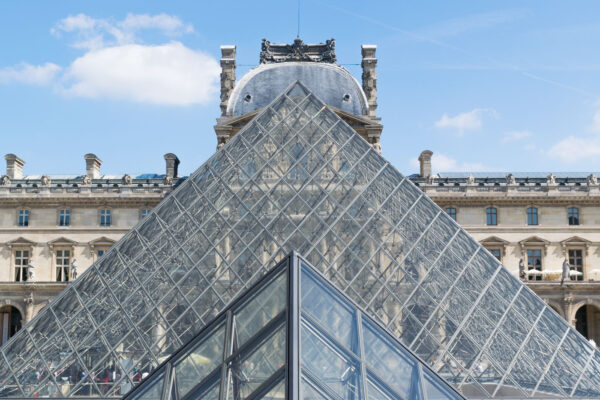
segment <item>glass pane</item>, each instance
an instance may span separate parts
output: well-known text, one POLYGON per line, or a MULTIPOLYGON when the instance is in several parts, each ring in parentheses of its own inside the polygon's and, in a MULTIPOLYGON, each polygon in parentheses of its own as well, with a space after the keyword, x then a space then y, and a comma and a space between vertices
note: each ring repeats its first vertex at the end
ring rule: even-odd
POLYGON ((437 400, 458 399, 462 399, 459 395, 451 392, 447 389, 438 384, 429 374, 424 372, 424 377, 423 384, 426 395, 427 400, 437 400))
POLYGON ((394 398, 386 394, 383 391, 370 381, 368 382, 367 395, 367 400, 390 400, 394 398))
POLYGON ((408 398, 410 394, 413 370, 416 366, 416 362, 412 360, 408 354, 398 346, 383 338, 370 323, 363 321, 363 334, 365 345, 365 358, 367 365, 374 373, 403 398, 408 398))
POLYGON ((282 273, 272 282, 258 293, 256 294, 254 298, 242 306, 243 307, 234 313, 235 317, 237 345, 240 346, 255 334, 271 320, 286 308, 287 280, 287 273, 282 273))
POLYGON ((215 332, 209 332, 207 337, 184 355, 183 358, 175 362, 174 369, 176 373, 179 396, 181 398, 187 394, 189 390, 198 384, 218 366, 223 362, 223 350, 225 330, 225 325, 221 325, 215 332))
POLYGON ((285 382, 286 381, 282 380, 266 394, 260 397, 260 399, 271 400, 281 400, 286 398, 285 387, 285 382))
POLYGON ((355 340, 356 336, 355 323, 355 315, 347 303, 342 300, 335 292, 322 286, 316 281, 312 272, 302 262, 301 279, 301 302, 302 312, 306 312, 312 317, 347 348, 356 351, 355 340))
POLYGON ((132 400, 160 400, 162 392, 163 386, 164 376, 164 372, 160 372, 160 373, 152 377, 152 381, 150 381, 148 385, 141 393, 135 394, 132 400))
POLYGON ((302 399, 317 400, 329 400, 329 397, 327 397, 321 393, 322 392, 316 390, 313 386, 304 379, 302 379, 301 384, 301 394, 300 398, 302 399))
POLYGON ((301 349, 302 353, 301 358, 302 366, 310 371, 321 382, 329 387, 344 399, 349 399, 356 398, 359 393, 359 381, 360 367, 348 357, 335 350, 332 345, 327 343, 304 324, 302 324, 301 333, 301 349))
POLYGON ((236 399, 245 399, 276 372, 285 365, 286 357, 286 330, 283 326, 269 338, 258 348, 252 351, 246 356, 242 356, 233 362, 230 372, 230 379, 228 393, 236 399))

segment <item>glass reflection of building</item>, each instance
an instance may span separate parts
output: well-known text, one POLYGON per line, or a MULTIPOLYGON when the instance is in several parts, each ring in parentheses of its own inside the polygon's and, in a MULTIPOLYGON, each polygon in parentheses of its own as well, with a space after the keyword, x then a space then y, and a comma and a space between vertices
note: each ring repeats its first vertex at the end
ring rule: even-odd
MULTIPOLYGON (((182 387, 192 388, 208 379, 200 394, 206 398, 233 392, 232 398, 280 397, 281 367, 277 349, 290 347, 278 317, 260 317, 274 305, 257 302, 248 319, 270 334, 255 338, 257 331, 246 333, 230 321, 242 294, 254 286, 274 265, 295 250, 317 269, 319 279, 341 291, 358 319, 372 320, 375 328, 359 325, 335 333, 326 330, 340 322, 360 323, 341 311, 324 314, 335 321, 319 322, 319 315, 300 315, 300 324, 321 341, 302 342, 309 334, 300 337, 305 351, 328 342, 321 350, 300 352, 310 385, 302 392, 310 398, 428 398, 424 375, 441 391, 440 398, 457 396, 437 375, 468 397, 591 397, 600 395, 600 355, 537 296, 514 277, 434 203, 378 154, 380 126, 374 112, 374 48, 363 47, 365 78, 362 89, 347 71, 335 63, 332 43, 308 47, 297 41, 291 48, 263 43, 263 63, 245 76, 231 93, 219 123, 220 147, 215 154, 2 348, 0 362, 0 394, 4 397, 121 397, 150 375, 158 382, 158 365, 173 365, 175 374, 163 369, 164 377, 177 376, 177 364, 171 357, 202 330, 215 328, 208 341, 222 337, 233 347, 219 353, 211 343, 193 362, 207 362, 206 377, 181 378, 182 387), (385 352, 385 335, 402 350, 414 369, 393 360, 393 351, 385 352), (386 360, 381 370, 395 371, 390 378, 369 362, 369 351, 386 360), (267 359, 259 352, 266 339, 273 352, 267 359), (211 354, 222 354, 220 379, 218 364, 211 365, 211 354), (232 377, 238 379, 235 390, 223 391, 232 377), (335 355, 325 356, 332 347, 341 362, 329 367, 335 355), (420 392, 407 387, 407 382, 422 382, 420 392), (254 373, 258 364, 266 367, 260 370, 261 381, 254 373), (362 338, 343 335, 361 331, 362 338)), ((303 304, 317 303, 327 293, 316 290, 303 304)), ((156 389, 148 397, 183 397, 156 389)), ((304 388, 300 375, 285 382, 304 388)))

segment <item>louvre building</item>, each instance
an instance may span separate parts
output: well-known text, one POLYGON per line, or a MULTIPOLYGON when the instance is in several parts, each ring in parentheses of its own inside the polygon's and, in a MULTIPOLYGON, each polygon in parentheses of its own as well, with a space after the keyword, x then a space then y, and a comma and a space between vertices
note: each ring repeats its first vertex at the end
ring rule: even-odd
MULTIPOLYGON (((80 397, 146 399, 368 399, 543 398, 600 397, 600 353, 424 194, 380 155, 379 138, 382 127, 376 114, 374 46, 363 46, 363 87, 336 61, 333 40, 323 45, 305 45, 298 38, 293 45, 273 45, 264 40, 260 64, 237 83, 228 69, 234 61, 223 60, 222 84, 225 88, 218 125, 219 148, 215 154, 1 348, 0 361, 0 397, 80 397)), ((236 49, 223 47, 224 54, 236 49)))

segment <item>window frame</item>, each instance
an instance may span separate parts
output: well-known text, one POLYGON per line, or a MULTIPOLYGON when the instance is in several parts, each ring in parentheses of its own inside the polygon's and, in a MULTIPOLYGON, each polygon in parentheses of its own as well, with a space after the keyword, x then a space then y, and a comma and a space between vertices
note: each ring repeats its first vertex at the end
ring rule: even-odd
POLYGON ((543 247, 532 246, 525 249, 526 261, 526 265, 527 281, 530 282, 542 281, 542 275, 538 275, 532 276, 528 274, 528 270, 537 269, 535 265, 531 266, 529 252, 539 252, 539 256, 531 256, 534 257, 539 258, 539 272, 543 271, 544 261, 545 255, 545 251, 543 247))
POLYGON ((498 224, 498 208, 494 206, 489 206, 485 208, 486 224, 488 226, 497 226, 498 224), (492 217, 493 221, 493 223, 490 221, 490 217, 492 217), (493 210, 493 212, 490 211, 493 210))
POLYGON ((98 222, 100 227, 103 228, 109 228, 114 225, 113 224, 113 212, 112 208, 104 207, 106 208, 100 208, 98 211, 98 222), (103 221, 103 217, 106 217, 106 214, 103 215, 103 211, 104 212, 107 211, 108 213, 108 224, 101 222, 103 221))
POLYGON ((572 247, 567 247, 566 251, 566 255, 570 266, 570 270, 574 270, 578 271, 582 273, 582 275, 573 277, 569 276, 570 281, 581 281, 585 280, 586 276, 585 266, 586 250, 584 247, 578 246, 570 246, 572 247), (581 264, 579 267, 575 267, 571 260, 572 260, 570 252, 574 251, 573 252, 577 251, 581 252, 580 258, 581 260, 581 264))
POLYGON ((12 282, 20 282, 20 283, 28 281, 28 269, 29 261, 31 261, 32 253, 32 248, 25 246, 15 246, 11 248, 11 262, 12 266, 10 276, 12 282), (24 251, 28 252, 27 261, 28 261, 24 266, 23 263, 20 267, 20 271, 21 279, 17 281, 17 257, 16 253, 19 252, 24 252, 24 251), (26 275, 26 279, 22 279, 24 274, 26 275))
POLYGON ((31 209, 26 207, 21 207, 17 209, 16 214, 16 222, 18 227, 28 227, 30 226, 31 214, 31 209), (25 224, 21 224, 21 214, 22 212, 26 213, 25 221, 26 223, 25 224))
POLYGON ((501 264, 502 262, 503 257, 504 253, 504 249, 501 247, 495 246, 491 246, 489 247, 485 247, 495 259, 496 258, 501 264), (499 257, 498 257, 493 253, 498 251, 499 257))
POLYGON ((446 206, 445 208, 444 206, 444 210, 456 223, 457 221, 457 217, 458 211, 457 207, 453 206, 446 206), (449 210, 453 210, 453 213, 449 212, 449 210))
POLYGON ((71 208, 67 207, 62 207, 57 210, 57 225, 62 228, 69 227, 71 226, 71 218, 72 220, 71 208), (66 216, 68 224, 61 224, 61 212, 63 212, 64 211, 68 212, 66 216))
MULTIPOLYGON (((53 269, 54 281, 60 283, 66 283, 70 282, 70 272, 71 264, 74 259, 74 251, 73 247, 65 246, 57 246, 53 248, 53 269), (66 266, 63 264, 59 267, 58 260, 58 251, 62 252, 69 251, 68 262, 66 266), (61 277, 64 277, 66 268, 66 274, 67 280, 63 279, 59 280, 58 268, 60 268, 62 269, 61 273, 61 277)), ((61 256, 61 259, 65 259, 67 257, 61 256)))
POLYGON ((151 213, 152 209, 153 208, 142 208, 144 209, 140 209, 140 212, 139 219, 142 220, 148 216, 151 213), (144 215, 144 212, 146 212, 146 215, 144 215))
POLYGON ((582 225, 581 216, 581 212, 580 207, 574 206, 571 206, 567 207, 567 220, 568 226, 578 226, 582 225), (572 225, 571 220, 571 210, 577 210, 577 223, 572 225))
POLYGON ((526 220, 527 226, 538 226, 540 218, 539 217, 539 208, 535 206, 531 205, 533 206, 528 206, 526 209, 526 220))

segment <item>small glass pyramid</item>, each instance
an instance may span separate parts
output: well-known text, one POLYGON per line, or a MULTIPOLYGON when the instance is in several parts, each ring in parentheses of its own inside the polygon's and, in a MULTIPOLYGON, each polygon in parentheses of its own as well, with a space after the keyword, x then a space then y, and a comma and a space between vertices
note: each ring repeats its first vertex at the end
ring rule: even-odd
POLYGON ((308 262, 293 252, 245 293, 235 300, 196 336, 165 362, 136 388, 125 396, 125 400, 239 399, 365 399, 463 399, 461 395, 396 340, 316 271, 308 262))
POLYGON ((261 279, 267 269, 296 249, 332 283, 427 364, 468 397, 600 397, 600 353, 515 277, 351 128, 297 81, 259 114, 80 277, 47 306, 0 350, 0 397, 67 396, 120 397, 207 325, 232 299, 261 279))

